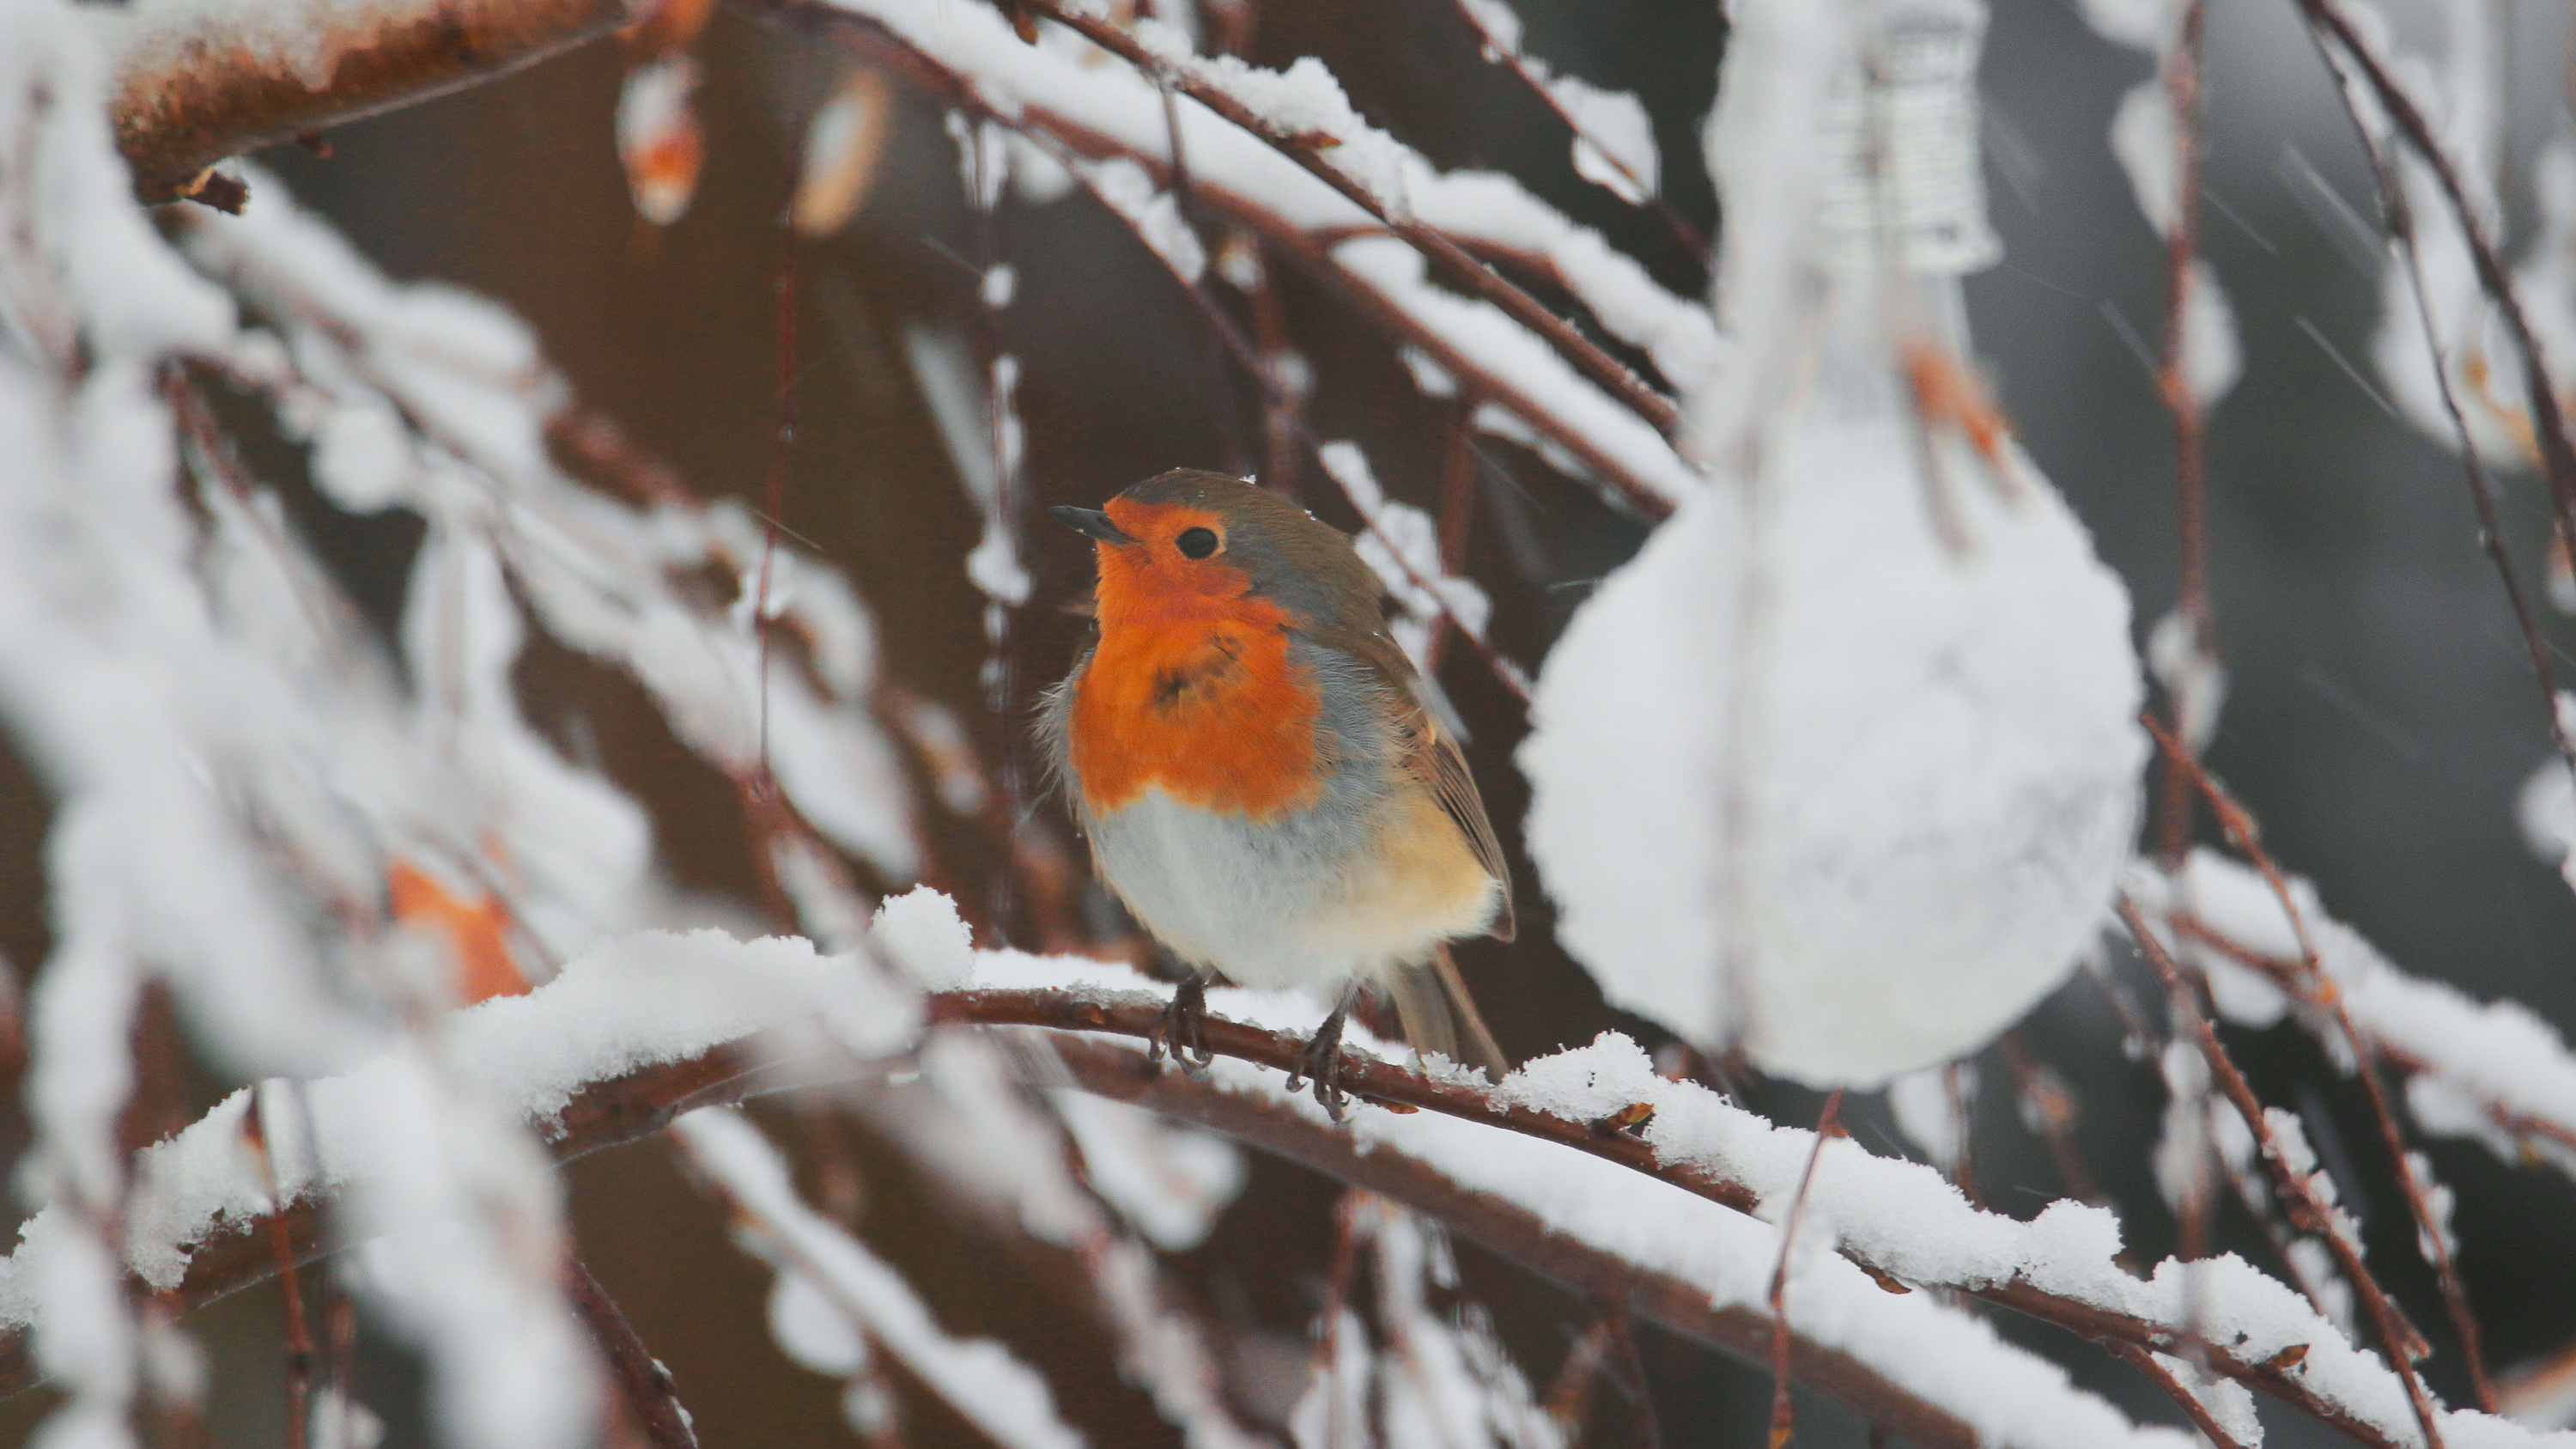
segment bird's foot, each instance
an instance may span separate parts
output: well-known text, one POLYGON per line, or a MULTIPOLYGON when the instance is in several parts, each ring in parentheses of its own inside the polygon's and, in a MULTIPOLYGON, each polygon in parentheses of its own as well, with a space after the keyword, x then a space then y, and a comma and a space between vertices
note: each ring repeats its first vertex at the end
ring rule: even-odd
POLYGON ((1342 1047, 1343 1026, 1353 997, 1347 994, 1309 1040, 1286 1084, 1291 1095, 1311 1083, 1315 1098, 1335 1123, 1343 1120, 1349 1095, 1342 1084, 1350 1063, 1342 1047))
POLYGON ((1149 1062, 1159 1066, 1168 1047, 1171 1057, 1186 1073, 1204 1073, 1214 1060, 1214 1053, 1205 1045, 1203 1028, 1207 1012, 1204 978, 1194 972, 1178 986, 1149 1038, 1149 1062))

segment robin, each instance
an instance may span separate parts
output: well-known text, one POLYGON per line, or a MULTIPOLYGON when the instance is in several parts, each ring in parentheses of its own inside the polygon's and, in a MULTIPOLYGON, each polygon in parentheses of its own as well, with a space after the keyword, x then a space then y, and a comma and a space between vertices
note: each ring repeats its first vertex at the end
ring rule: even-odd
POLYGON ((1311 1078, 1318 1101, 1340 1116, 1340 1038, 1346 1016, 1363 986, 1387 990, 1415 1050, 1460 1057, 1451 1008, 1478 1066, 1505 1068, 1446 952, 1449 940, 1514 931, 1508 872, 1459 747, 1423 704, 1420 679, 1387 628, 1385 589, 1345 536, 1284 499, 1224 475, 1180 468, 1132 486, 1099 510, 1060 505, 1049 513, 1097 545, 1096 635, 1064 682, 1044 697, 1039 730, 1102 876, 1146 928, 1190 969, 1152 1047, 1188 1060, 1211 976, 1252 988, 1341 987, 1335 1006, 1305 1050, 1289 1089, 1311 1078))

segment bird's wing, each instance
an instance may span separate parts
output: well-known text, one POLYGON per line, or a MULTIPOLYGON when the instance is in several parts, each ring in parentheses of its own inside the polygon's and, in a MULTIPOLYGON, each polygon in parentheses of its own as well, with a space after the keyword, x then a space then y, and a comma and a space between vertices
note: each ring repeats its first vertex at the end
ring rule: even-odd
POLYGON ((1408 769, 1430 789, 1440 806, 1460 828, 1482 868, 1497 883, 1501 906, 1489 934, 1500 940, 1513 940, 1516 931, 1510 872, 1457 740, 1442 730, 1428 710, 1415 705, 1405 721, 1404 759, 1408 769))

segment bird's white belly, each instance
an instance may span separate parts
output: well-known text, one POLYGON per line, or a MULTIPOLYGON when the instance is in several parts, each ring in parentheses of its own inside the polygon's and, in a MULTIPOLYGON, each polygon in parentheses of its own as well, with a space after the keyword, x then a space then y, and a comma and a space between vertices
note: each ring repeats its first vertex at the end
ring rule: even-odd
POLYGON ((1089 820, 1092 845, 1102 873, 1144 925, 1186 962, 1214 969, 1237 984, 1260 988, 1327 983, 1421 962, 1439 941, 1482 930, 1494 908, 1494 887, 1468 860, 1469 876, 1406 845, 1422 838, 1425 822, 1410 818, 1408 803, 1388 796, 1366 803, 1333 801, 1258 823, 1176 802, 1160 788, 1149 788, 1130 805, 1089 820))

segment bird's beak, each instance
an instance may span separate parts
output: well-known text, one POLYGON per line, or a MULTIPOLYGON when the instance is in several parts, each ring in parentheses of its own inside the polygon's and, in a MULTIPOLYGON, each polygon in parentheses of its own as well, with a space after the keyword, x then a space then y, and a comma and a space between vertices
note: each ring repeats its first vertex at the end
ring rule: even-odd
POLYGON ((1077 532, 1100 542, 1115 544, 1131 544, 1139 541, 1118 527, 1104 511, 1060 504, 1048 509, 1050 516, 1077 532))

